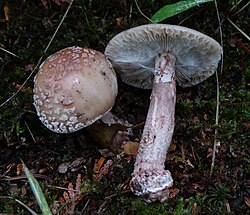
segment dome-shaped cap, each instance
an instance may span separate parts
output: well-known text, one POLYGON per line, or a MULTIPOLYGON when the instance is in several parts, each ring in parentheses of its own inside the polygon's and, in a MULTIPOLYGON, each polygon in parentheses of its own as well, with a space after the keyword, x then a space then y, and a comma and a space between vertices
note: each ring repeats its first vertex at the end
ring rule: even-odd
POLYGON ((69 47, 57 52, 46 59, 40 67, 38 74, 34 77, 34 104, 39 118, 46 127, 55 132, 60 133, 67 133, 76 131, 91 124, 97 120, 110 110, 114 104, 117 93, 117 82, 116 75, 110 63, 103 54, 95 50, 77 47, 69 47))
POLYGON ((126 83, 133 86, 149 89, 152 88, 155 70, 155 59, 158 54, 163 53, 169 53, 176 57, 176 62, 175 69, 177 82, 184 87, 195 85, 201 82, 213 74, 216 70, 222 54, 222 48, 217 41, 202 33, 185 27, 165 24, 148 24, 129 29, 120 33, 113 38, 106 47, 105 54, 111 61, 114 67, 120 75, 122 80, 126 83))

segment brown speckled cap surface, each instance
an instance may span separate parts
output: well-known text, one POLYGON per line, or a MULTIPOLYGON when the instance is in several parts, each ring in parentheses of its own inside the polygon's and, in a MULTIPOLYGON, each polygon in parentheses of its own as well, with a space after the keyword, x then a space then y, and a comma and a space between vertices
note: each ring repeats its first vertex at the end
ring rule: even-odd
POLYGON ((92 49, 77 47, 70 47, 59 51, 47 58, 42 64, 37 74, 34 79, 34 105, 40 120, 46 127, 55 132, 60 133, 67 133, 74 132, 93 123, 100 118, 111 109, 115 101, 118 89, 117 84, 116 75, 112 68, 112 66, 102 53, 99 52, 92 49))

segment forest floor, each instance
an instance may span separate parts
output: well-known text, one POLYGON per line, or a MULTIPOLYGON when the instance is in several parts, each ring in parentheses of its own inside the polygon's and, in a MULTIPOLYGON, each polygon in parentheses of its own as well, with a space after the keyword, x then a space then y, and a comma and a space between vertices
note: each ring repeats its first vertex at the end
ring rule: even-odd
POLYGON ((25 0, 19 1, 1 0, 0 5, 0 105, 0 144, 0 214, 29 214, 28 207, 40 214, 42 214, 21 167, 21 158, 40 184, 50 207, 54 214, 131 214, 149 215, 168 214, 234 214, 243 215, 250 214, 250 94, 250 41, 238 30, 233 25, 230 20, 249 36, 250 6, 241 9, 248 1, 218 1, 218 9, 221 21, 221 26, 217 17, 215 4, 211 2, 193 8, 161 22, 189 27, 209 35, 220 43, 222 38, 224 52, 222 70, 218 69, 218 84, 215 74, 197 86, 186 88, 177 87, 177 95, 174 136, 167 156, 166 167, 172 174, 174 182, 169 199, 162 203, 147 204, 131 192, 129 186, 137 149, 149 105, 151 91, 135 88, 122 83, 118 75, 119 93, 112 111, 123 120, 135 126, 130 130, 123 126, 112 126, 108 128, 99 122, 90 127, 71 134, 57 134, 50 131, 39 121, 34 108, 32 94, 34 70, 40 58, 44 59, 59 50, 71 46, 90 47, 103 53, 110 39, 121 31, 140 25, 149 23, 140 12, 150 17, 164 5, 175 1, 138 0, 139 11, 134 1, 127 0, 105 1, 95 0, 89 1, 75 0, 49 48, 44 52, 69 5, 66 0, 44 0, 38 1, 25 0), (215 129, 218 129, 215 165, 211 175, 211 166, 215 133, 215 129), (80 182, 82 191, 73 191, 75 198, 67 204, 67 194, 73 193, 68 190, 80 182), (220 87, 219 125, 215 126, 217 99, 217 83, 220 87), (29 76, 31 76, 19 93, 6 103, 3 103, 14 94, 29 76), (220 36, 220 26, 222 31, 220 36))

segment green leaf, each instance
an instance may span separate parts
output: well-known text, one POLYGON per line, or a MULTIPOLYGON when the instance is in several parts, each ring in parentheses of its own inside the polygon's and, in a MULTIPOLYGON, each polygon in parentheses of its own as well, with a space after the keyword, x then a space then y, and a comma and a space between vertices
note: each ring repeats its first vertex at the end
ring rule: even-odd
POLYGON ((163 7, 154 14, 151 18, 151 20, 157 23, 162 21, 167 18, 171 17, 180 13, 191 8, 200 4, 213 1, 214 0, 184 0, 186 1, 181 1, 176 3, 167 5, 163 7))
POLYGON ((23 167, 23 169, 30 184, 31 188, 41 210, 43 215, 52 215, 52 214, 49 207, 44 195, 40 186, 38 182, 30 172, 23 162, 22 161, 23 167))

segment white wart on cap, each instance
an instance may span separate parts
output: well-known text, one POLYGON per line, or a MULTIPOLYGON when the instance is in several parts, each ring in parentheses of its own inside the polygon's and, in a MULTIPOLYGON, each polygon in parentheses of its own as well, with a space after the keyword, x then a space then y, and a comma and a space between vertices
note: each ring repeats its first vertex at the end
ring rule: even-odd
POLYGON ((93 123, 100 118, 110 110, 114 104, 118 91, 116 75, 110 63, 103 54, 92 49, 77 47, 70 47, 59 51, 47 58, 42 64, 37 74, 34 79, 34 105, 40 120, 48 128, 54 132, 61 133, 67 133, 74 132, 93 123))
POLYGON ((130 185, 131 189, 136 195, 141 196, 146 202, 165 201, 168 197, 169 189, 173 184, 173 180, 170 172, 165 169, 165 163, 167 151, 172 139, 174 128, 176 93, 176 79, 180 86, 186 87, 198 84, 213 74, 216 70, 219 62, 221 58, 222 48, 216 41, 208 36, 194 30, 184 27, 172 25, 160 24, 151 24, 136 27, 125 31, 113 37, 105 49, 105 54, 111 61, 114 67, 120 75, 122 80, 126 83, 136 87, 152 89, 149 108, 137 155, 130 185))

